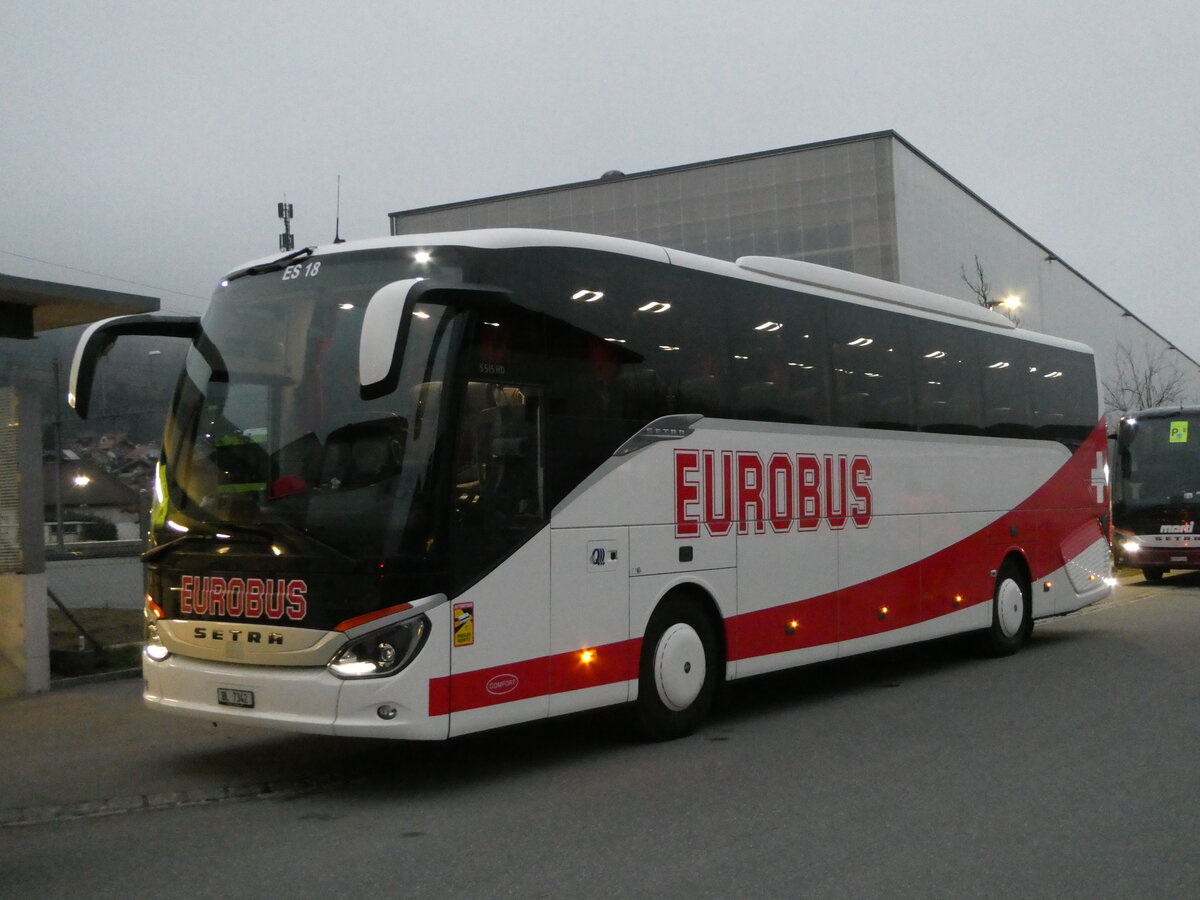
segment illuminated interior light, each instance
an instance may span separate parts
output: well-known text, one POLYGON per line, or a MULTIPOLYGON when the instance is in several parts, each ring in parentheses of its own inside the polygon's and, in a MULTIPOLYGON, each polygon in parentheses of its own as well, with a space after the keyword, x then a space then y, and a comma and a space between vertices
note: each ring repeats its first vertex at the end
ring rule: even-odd
POLYGON ((1045 378, 1055 378, 1062 377, 1063 372, 1059 371, 1052 371, 1041 377, 1045 378))
POLYGON ((279 556, 284 555, 284 550, 277 545, 272 545, 271 549, 274 555, 279 556))
POLYGON ((784 324, 772 321, 767 321, 755 326, 754 330, 765 332, 774 332, 782 329, 784 324))
POLYGON ((877 378, 882 377, 880 373, 868 372, 864 372, 864 377, 877 378))
POLYGON ((498 322, 486 321, 484 324, 491 327, 500 327, 500 323, 498 322))
POLYGON ((931 359, 937 359, 944 358, 946 355, 945 351, 939 350, 935 350, 924 355, 924 358, 931 359))
POLYGON ((588 289, 581 289, 572 295, 571 299, 588 303, 599 301, 605 296, 604 292, 588 289))
POLYGON ((800 368, 804 370, 812 370, 815 366, 799 362, 789 362, 788 365, 794 367, 800 368))
POLYGON ((743 355, 735 354, 733 358, 737 360, 747 360, 750 358, 747 356, 743 355))
POLYGON ((419 250, 413 253, 413 258, 415 262, 422 265, 427 264, 431 261, 432 255, 430 251, 426 250, 419 250))
POLYGON ((608 342, 623 344, 628 340, 614 337, 607 337, 603 339, 608 342))
POLYGON ((92 479, 87 474, 76 474, 72 480, 73 484, 78 487, 85 487, 90 484, 92 479))
POLYGON ((580 662, 584 664, 590 664, 597 659, 597 652, 593 649, 585 649, 580 652, 580 662))
POLYGON ((431 318, 430 314, 424 311, 414 311, 413 316, 420 319, 426 320, 431 318))
POLYGON ((220 283, 220 287, 224 288, 228 287, 230 282, 226 279, 227 280, 222 280, 220 283))
POLYGON ((351 310, 355 308, 355 304, 346 302, 348 303, 342 303, 337 307, 341 310, 351 310))
POLYGON ((673 351, 677 351, 681 348, 677 346, 665 345, 659 345, 659 349, 670 352, 673 351))
POLYGON ((848 346, 863 347, 873 344, 874 340, 872 338, 860 337, 849 342, 848 346))
POLYGON ((658 314, 668 311, 672 306, 670 302, 654 301, 650 301, 637 309, 641 312, 648 312, 658 314))
POLYGON ((1005 361, 1000 361, 989 365, 988 368, 991 369, 1001 369, 1009 367, 1010 363, 1005 361))
POLYGON ((167 519, 166 524, 167 527, 179 533, 188 533, 189 528, 171 519, 167 519))

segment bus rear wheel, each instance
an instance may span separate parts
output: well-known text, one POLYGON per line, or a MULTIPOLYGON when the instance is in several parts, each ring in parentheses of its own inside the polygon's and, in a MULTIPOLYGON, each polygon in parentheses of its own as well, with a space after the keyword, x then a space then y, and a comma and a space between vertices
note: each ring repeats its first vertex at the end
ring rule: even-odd
POLYGON ((1149 582, 1160 582, 1168 569, 1161 567, 1146 567, 1141 570, 1145 580, 1149 582))
POLYGON ((1027 640, 1032 630, 1031 590, 1029 582, 1019 566, 1011 560, 1006 560, 999 570, 996 579, 992 608, 991 626, 982 633, 982 648, 987 655, 998 657, 1014 654, 1027 640))
POLYGON ((721 679, 722 665, 715 628, 712 621, 696 603, 683 596, 665 598, 650 618, 642 645, 639 669, 639 682, 636 716, 643 732, 650 740, 663 741, 685 736, 693 732, 710 711, 721 679))

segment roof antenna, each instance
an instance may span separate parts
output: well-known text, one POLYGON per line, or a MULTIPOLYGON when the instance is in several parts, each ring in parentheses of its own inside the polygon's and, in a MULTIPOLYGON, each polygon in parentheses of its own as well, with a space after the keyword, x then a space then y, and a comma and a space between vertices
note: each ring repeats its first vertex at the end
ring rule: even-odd
POLYGON ((333 243, 337 244, 345 242, 345 239, 340 238, 340 173, 337 177, 337 196, 335 218, 335 235, 333 243))

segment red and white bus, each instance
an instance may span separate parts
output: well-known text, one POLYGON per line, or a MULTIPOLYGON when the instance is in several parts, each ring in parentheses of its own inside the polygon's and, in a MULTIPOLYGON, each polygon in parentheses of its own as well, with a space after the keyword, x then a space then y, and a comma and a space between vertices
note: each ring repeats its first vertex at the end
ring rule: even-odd
POLYGON ((260 262, 227 275, 202 319, 124 318, 96 324, 81 342, 73 369, 73 402, 84 415, 97 355, 121 333, 177 334, 192 342, 168 418, 147 562, 145 702, 157 709, 215 720, 342 735, 435 739, 602 706, 629 703, 655 739, 690 733, 725 680, 962 632, 977 632, 993 654, 1012 653, 1028 638, 1034 619, 1070 612, 1107 595, 1105 440, 1094 360, 1086 346, 1029 332, 977 305, 806 263, 755 256, 728 263, 631 241, 550 231, 489 230, 338 243, 260 262))

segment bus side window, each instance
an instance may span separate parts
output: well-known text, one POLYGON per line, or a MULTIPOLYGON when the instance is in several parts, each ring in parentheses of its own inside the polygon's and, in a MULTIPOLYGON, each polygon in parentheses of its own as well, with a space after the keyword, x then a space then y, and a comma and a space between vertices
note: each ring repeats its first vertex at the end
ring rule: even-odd
POLYGON ((961 434, 982 434, 979 372, 976 363, 979 351, 976 332, 936 322, 913 320, 910 329, 913 353, 917 424, 919 429, 927 432, 961 434))

